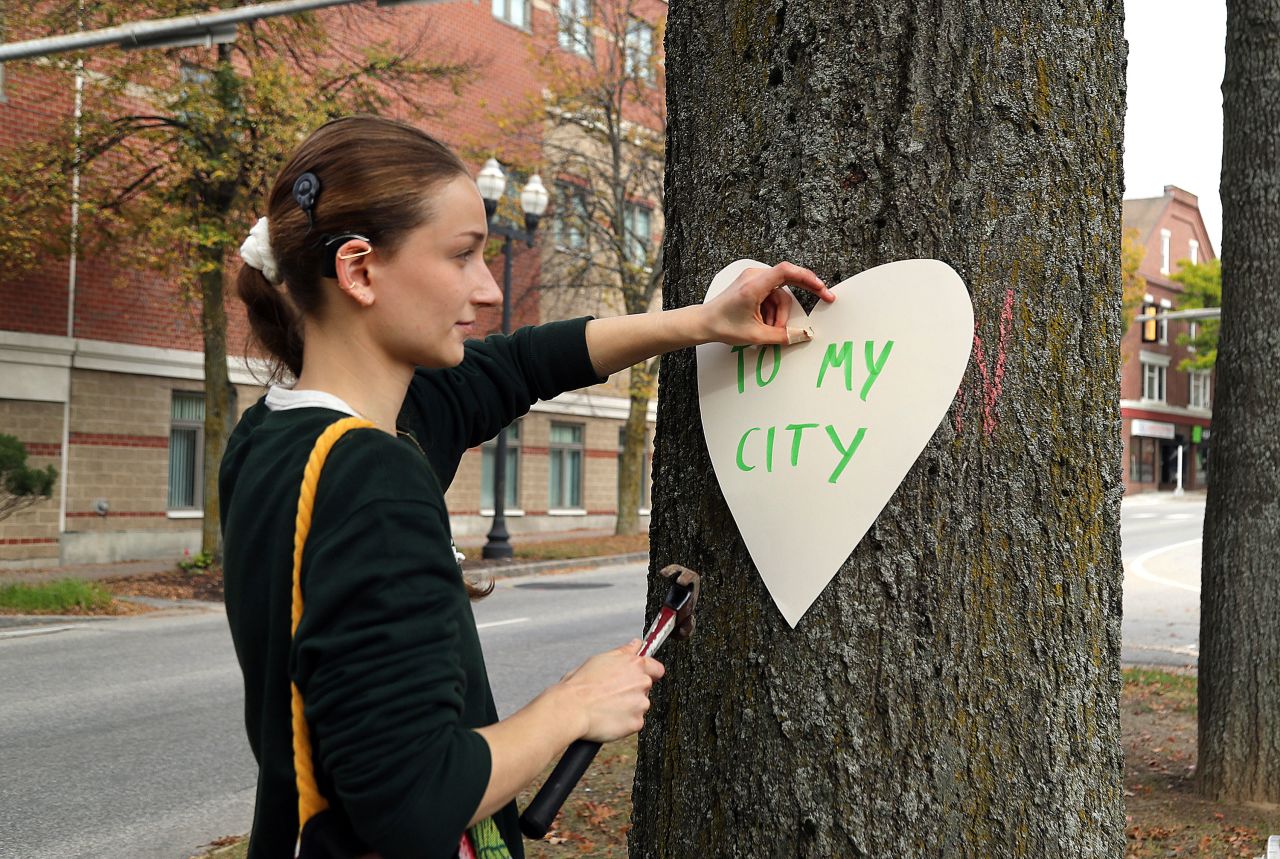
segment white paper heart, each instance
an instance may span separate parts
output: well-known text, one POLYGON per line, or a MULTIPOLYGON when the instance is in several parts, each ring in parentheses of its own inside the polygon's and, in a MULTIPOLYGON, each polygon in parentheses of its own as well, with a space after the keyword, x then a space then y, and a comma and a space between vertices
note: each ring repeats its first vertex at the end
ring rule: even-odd
MULTIPOLYGON (((733 347, 713 343, 697 347, 698 384, 703 428, 718 482, 761 577, 785 619, 793 628, 858 544, 932 436, 956 394, 970 355, 974 329, 972 305, 965 284, 954 270, 938 260, 916 259, 885 264, 855 275, 833 288, 837 301, 819 304, 809 317, 815 340, 787 347, 733 347)), ((703 302, 710 301, 747 268, 768 266, 741 259, 724 268, 713 281, 703 302)), ((804 325, 805 311, 792 295, 791 326, 804 325)))

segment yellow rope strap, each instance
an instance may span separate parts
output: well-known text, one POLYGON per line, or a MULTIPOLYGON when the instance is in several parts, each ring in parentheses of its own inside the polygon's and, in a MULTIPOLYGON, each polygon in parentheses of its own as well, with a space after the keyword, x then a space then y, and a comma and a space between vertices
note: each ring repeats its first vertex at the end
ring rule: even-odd
MULTIPOLYGON (((350 417, 331 424, 317 439, 304 470, 296 515, 292 579, 291 636, 295 635, 303 610, 301 579, 303 550, 310 528, 316 488, 323 465, 334 444, 349 430, 359 428, 373 428, 375 424, 362 418, 350 417)), ((328 807, 328 802, 320 794, 315 782, 309 733, 304 714, 302 695, 296 685, 291 682, 292 729, 295 773, 299 805, 299 832, 310 818, 328 807)))

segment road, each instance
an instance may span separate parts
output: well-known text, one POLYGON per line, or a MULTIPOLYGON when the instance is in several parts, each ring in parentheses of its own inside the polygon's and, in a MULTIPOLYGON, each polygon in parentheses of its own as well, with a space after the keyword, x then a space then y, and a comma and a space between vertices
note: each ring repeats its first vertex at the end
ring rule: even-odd
POLYGON ((1178 666, 1195 665, 1198 654, 1201 538, 1205 507, 1203 493, 1178 497, 1161 494, 1136 497, 1125 502, 1122 508, 1122 554, 1125 564, 1124 607, 1122 659, 1126 662, 1178 666))
MULTIPOLYGON (((205 610, 78 623, 45 635, 21 635, 22 630, 0 631, 0 761, 0 859, 183 859, 215 837, 246 832, 251 820, 255 770, 242 735, 240 678, 221 611, 205 610)), ((632 564, 574 573, 504 580, 475 610, 500 714, 508 715, 587 656, 637 636, 642 625, 645 566, 632 564)), ((1122 514, 1123 553, 1126 562, 1124 654, 1126 661, 1174 664, 1193 662, 1198 628, 1198 545, 1204 500, 1163 498, 1126 501, 1122 514)))
MULTIPOLYGON (((242 731, 243 692, 224 617, 220 611, 185 612, 70 624, 51 634, 27 635, 35 627, 0 633, 0 665, 0 762, 0 859, 185 859, 198 846, 221 836, 246 832, 251 821, 256 770, 242 731)), ((645 566, 634 564, 587 572, 506 580, 475 609, 501 714, 512 712, 595 650, 609 648, 639 634, 642 624, 645 566)))

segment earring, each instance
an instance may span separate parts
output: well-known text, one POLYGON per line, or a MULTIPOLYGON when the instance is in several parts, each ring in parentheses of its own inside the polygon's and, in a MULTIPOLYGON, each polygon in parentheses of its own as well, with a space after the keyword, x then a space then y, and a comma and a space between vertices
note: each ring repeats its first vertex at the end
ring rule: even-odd
POLYGON ((365 256, 372 252, 372 248, 366 248, 366 249, 359 251, 347 253, 339 253, 336 255, 338 260, 348 260, 365 256))

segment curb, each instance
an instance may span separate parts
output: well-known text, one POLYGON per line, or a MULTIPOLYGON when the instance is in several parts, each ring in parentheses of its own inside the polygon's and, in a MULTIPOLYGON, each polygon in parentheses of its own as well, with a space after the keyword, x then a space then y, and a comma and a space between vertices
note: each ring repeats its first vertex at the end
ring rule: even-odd
POLYGON ((575 559, 561 559, 544 561, 504 563, 468 569, 464 561, 463 570, 465 575, 498 580, 542 573, 563 572, 592 569, 619 564, 649 561, 649 552, 637 552, 617 555, 587 557, 575 559))

